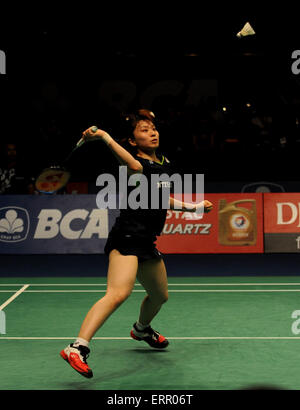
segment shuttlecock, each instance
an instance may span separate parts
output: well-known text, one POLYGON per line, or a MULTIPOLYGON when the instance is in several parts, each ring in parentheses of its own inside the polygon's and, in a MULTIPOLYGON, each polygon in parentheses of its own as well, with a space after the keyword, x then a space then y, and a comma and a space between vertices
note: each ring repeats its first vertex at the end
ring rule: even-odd
POLYGON ((255 32, 251 26, 249 22, 247 22, 244 26, 241 31, 237 33, 237 37, 240 38, 251 35, 254 35, 255 33, 255 32))

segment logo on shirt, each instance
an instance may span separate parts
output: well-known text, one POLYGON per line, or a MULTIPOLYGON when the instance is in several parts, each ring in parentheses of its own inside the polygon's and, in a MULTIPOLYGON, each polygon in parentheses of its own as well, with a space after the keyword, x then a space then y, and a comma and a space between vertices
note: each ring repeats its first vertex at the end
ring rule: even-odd
POLYGON ((172 186, 172 182, 168 181, 160 181, 158 182, 157 183, 157 188, 171 188, 172 186))

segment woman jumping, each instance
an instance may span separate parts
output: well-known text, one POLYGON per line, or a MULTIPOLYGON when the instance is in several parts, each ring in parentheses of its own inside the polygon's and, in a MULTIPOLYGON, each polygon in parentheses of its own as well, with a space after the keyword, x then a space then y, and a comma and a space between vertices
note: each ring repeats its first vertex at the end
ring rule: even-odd
MULTIPOLYGON (((61 357, 67 361, 74 369, 87 378, 93 377, 93 373, 87 362, 87 357, 90 352, 89 343, 97 331, 109 317, 130 295, 137 279, 146 291, 146 295, 142 302, 138 319, 133 325, 130 334, 133 339, 140 341, 144 341, 154 348, 166 348, 169 343, 167 339, 151 327, 151 322, 168 298, 168 287, 166 269, 161 253, 157 249, 155 243, 163 228, 166 219, 167 209, 128 209, 120 209, 120 214, 109 234, 104 251, 109 257, 109 263, 107 277, 107 289, 105 295, 93 305, 87 314, 81 326, 77 339, 60 352, 61 357)), ((131 153, 118 143, 104 130, 99 129, 95 132, 90 128, 83 132, 83 138, 88 141, 98 139, 106 143, 121 165, 127 166, 128 176, 137 173, 144 174, 150 182, 151 174, 171 174, 170 162, 163 156, 156 152, 159 146, 159 133, 155 125, 155 118, 153 112, 146 110, 140 110, 136 114, 126 117, 131 131, 127 141, 135 151, 135 155, 131 153)), ((200 208, 208 213, 212 208, 212 203, 205 200, 196 205, 182 202, 170 197, 169 202, 169 209, 175 209, 190 212, 195 212, 200 208)), ((163 188, 165 184, 160 184, 159 189, 163 188)))

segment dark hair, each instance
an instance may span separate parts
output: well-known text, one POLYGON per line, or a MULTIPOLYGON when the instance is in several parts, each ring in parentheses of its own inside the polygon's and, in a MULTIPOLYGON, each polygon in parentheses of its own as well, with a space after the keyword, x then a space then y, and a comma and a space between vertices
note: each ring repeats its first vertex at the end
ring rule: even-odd
POLYGON ((155 116, 153 112, 149 110, 145 109, 139 109, 134 113, 126 115, 124 117, 123 121, 125 122, 125 126, 127 130, 127 136, 126 134, 127 139, 133 136, 133 131, 134 131, 139 121, 143 121, 141 120, 155 122, 155 116))
POLYGON ((131 151, 136 151, 136 149, 129 144, 128 140, 133 137, 133 133, 139 121, 150 121, 155 124, 155 116, 153 112, 149 110, 145 109, 138 109, 135 113, 122 115, 121 123, 122 123, 120 131, 121 136, 120 141, 125 147, 131 151))

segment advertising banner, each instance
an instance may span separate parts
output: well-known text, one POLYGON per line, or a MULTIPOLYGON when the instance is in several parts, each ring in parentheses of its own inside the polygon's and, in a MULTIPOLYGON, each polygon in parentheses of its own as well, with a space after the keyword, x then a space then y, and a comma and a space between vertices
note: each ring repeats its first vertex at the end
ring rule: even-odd
POLYGON ((76 254, 87 253, 102 253, 107 239, 108 233, 120 211, 116 210, 98 209, 95 195, 69 195, 35 196, 24 195, 10 196, 0 196, 0 253, 5 254, 55 254, 72 253, 76 254))
MULTIPOLYGON (((0 196, 0 254, 62 254, 66 253, 81 254, 103 253, 104 248, 108 234, 118 215, 118 210, 98 209, 95 195, 65 195, 43 196, 18 196, 0 196)), ((159 250, 164 253, 263 253, 263 194, 259 193, 236 194, 206 194, 205 198, 212 202, 214 207, 211 212, 202 216, 194 213, 171 210, 167 210, 167 217, 162 235, 158 237, 157 244, 159 250)))
POLYGON ((236 193, 234 194, 205 194, 205 198, 213 203, 214 207, 212 211, 202 216, 192 213, 173 210, 169 210, 163 232, 156 242, 159 250, 164 253, 184 253, 189 254, 196 253, 263 253, 263 201, 261 193, 252 193, 242 194, 236 193))
POLYGON ((265 250, 266 253, 300 253, 300 193, 266 193, 264 196, 264 228, 265 250))

